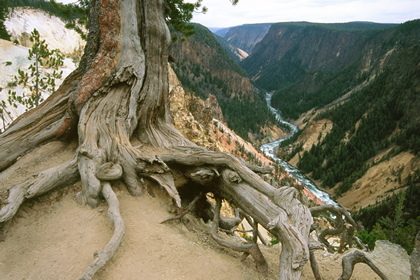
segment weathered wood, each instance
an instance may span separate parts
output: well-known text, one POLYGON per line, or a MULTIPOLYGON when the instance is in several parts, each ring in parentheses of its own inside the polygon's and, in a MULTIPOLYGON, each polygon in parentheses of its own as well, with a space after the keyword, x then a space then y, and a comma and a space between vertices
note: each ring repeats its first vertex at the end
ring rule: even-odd
POLYGON ((159 158, 163 161, 169 163, 174 162, 188 166, 199 166, 206 165, 223 166, 228 167, 238 173, 239 176, 253 187, 266 196, 272 198, 276 190, 275 188, 266 182, 259 176, 243 165, 241 160, 232 155, 220 152, 215 152, 204 150, 198 147, 173 147, 172 153, 159 155, 159 158))
POLYGON ((77 169, 77 160, 74 159, 59 166, 48 169, 35 175, 23 183, 12 187, 9 191, 9 195, 0 211, 0 224, 13 218, 21 205, 25 200, 42 194, 61 186, 69 185, 79 180, 79 175, 77 169))
POLYGON ((251 216, 257 222, 277 236, 282 243, 282 251, 280 257, 280 272, 279 279, 299 279, 304 265, 309 260, 308 239, 310 226, 312 223, 312 217, 309 210, 296 198, 296 189, 285 187, 278 189, 274 188, 245 166, 237 159, 233 156, 228 154, 207 151, 200 149, 188 149, 179 147, 177 151, 182 151, 185 153, 169 154, 160 155, 159 158, 165 162, 172 162, 189 166, 212 165, 225 168, 221 171, 223 179, 218 187, 214 191, 216 195, 223 197, 242 209, 245 213, 251 216))
POLYGON ((97 167, 95 175, 99 180, 107 180, 107 181, 120 179, 123 173, 123 171, 121 165, 112 163, 113 162, 107 162, 97 167))
POLYGON ((386 280, 388 279, 372 261, 362 252, 358 250, 355 251, 343 257, 342 262, 343 271, 342 274, 338 280, 349 280, 353 272, 355 264, 360 263, 364 263, 368 265, 382 280, 386 280))
POLYGON ((123 237, 125 233, 125 227, 124 222, 120 213, 119 205, 119 201, 111 186, 108 182, 105 182, 102 189, 102 193, 109 206, 108 215, 112 223, 114 228, 114 232, 110 240, 101 252, 95 252, 94 256, 94 260, 79 279, 82 280, 88 280, 92 279, 93 275, 107 264, 114 254, 120 245, 123 237))
POLYGON ((201 193, 195 197, 185 209, 178 215, 177 216, 166 219, 160 223, 165 223, 169 221, 178 220, 180 219, 192 210, 192 209, 197 202, 203 195, 203 193, 201 193))
MULTIPOLYGON (((237 216, 241 217, 242 216, 247 220, 248 224, 254 227, 254 221, 252 221, 250 217, 247 214, 243 213, 239 208, 239 212, 237 216)), ((270 243, 262 236, 261 232, 257 230, 257 235, 261 242, 266 246, 270 246, 270 243)), ((253 229, 253 235, 254 233, 254 228, 253 229)))
POLYGON ((310 263, 312 271, 314 275, 314 279, 317 280, 322 280, 322 278, 319 272, 319 267, 316 260, 313 249, 310 249, 309 254, 310 252, 310 263))
MULTIPOLYGON (((166 163, 174 163, 189 167, 198 167, 202 169, 187 175, 193 181, 205 185, 217 198, 212 236, 220 244, 252 255, 261 271, 267 272, 266 263, 257 244, 234 244, 219 237, 216 232, 221 224, 220 209, 221 197, 227 199, 253 219, 255 241, 258 223, 278 237, 282 244, 279 279, 299 279, 302 268, 309 258, 308 241, 309 228, 312 223, 310 212, 296 197, 296 189, 286 187, 274 188, 253 171, 264 173, 273 169, 250 166, 232 155, 208 151, 195 145, 180 134, 173 126, 169 116, 167 71, 168 51, 170 37, 164 14, 164 0, 95 0, 91 3, 90 30, 86 50, 78 69, 67 78, 59 90, 37 108, 17 119, 7 131, 0 136, 0 171, 9 166, 23 154, 36 146, 58 138, 67 141, 68 137, 77 137, 79 145, 73 161, 59 167, 45 171, 31 181, 12 187, 6 204, 0 211, 0 222, 10 220, 24 200, 80 178, 83 190, 77 195, 79 202, 95 207, 100 202, 99 195, 103 194, 109 205, 109 216, 114 225, 114 234, 103 250, 95 255, 95 259, 80 279, 89 279, 109 261, 121 242, 124 232, 124 223, 119 212, 119 203, 108 181, 121 178, 132 195, 141 195, 144 191, 142 177, 151 178, 165 189, 180 207, 181 199, 166 163), (140 147, 134 147, 133 142, 140 143, 140 147)), ((240 219, 227 222, 232 226, 240 219)))
POLYGON ((268 273, 268 265, 258 246, 256 243, 252 244, 238 244, 230 242, 221 238, 217 234, 220 216, 220 212, 222 199, 219 197, 217 197, 212 229, 211 234, 212 238, 219 244, 222 246, 230 248, 237 251, 244 252, 244 256, 251 255, 256 263, 257 270, 265 275, 269 274, 268 273))
POLYGON ((353 239, 356 243, 363 251, 367 251, 368 249, 366 245, 366 244, 363 243, 359 237, 355 236, 353 236, 353 239))
POLYGON ((354 229, 358 227, 356 223, 347 209, 339 207, 332 205, 320 205, 322 206, 310 207, 311 214, 315 216, 320 213, 328 211, 334 214, 336 222, 335 228, 331 229, 326 229, 321 232, 318 237, 321 242, 325 245, 330 253, 334 253, 334 248, 331 246, 325 236, 336 236, 342 234, 339 250, 339 252, 343 252, 346 242, 351 247, 352 238, 354 233, 354 229))

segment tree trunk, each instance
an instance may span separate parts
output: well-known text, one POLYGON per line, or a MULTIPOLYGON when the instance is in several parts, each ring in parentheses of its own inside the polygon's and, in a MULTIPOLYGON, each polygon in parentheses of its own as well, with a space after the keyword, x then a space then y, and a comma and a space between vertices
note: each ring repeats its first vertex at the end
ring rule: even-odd
MULTIPOLYGON (((84 55, 79 67, 67 77, 58 90, 39 106, 18 118, 0 137, 0 171, 5 170, 23 155, 35 148, 55 140, 70 141, 77 139, 78 147, 73 160, 60 166, 42 172, 35 177, 10 189, 9 195, 0 212, 0 223, 4 223, 11 219, 24 200, 80 179, 82 183, 82 191, 76 196, 79 202, 94 207, 98 206, 100 193, 106 198, 110 208, 110 216, 115 228, 113 237, 108 244, 96 257, 81 279, 88 279, 110 259, 118 246, 124 233, 124 224, 119 214, 118 203, 111 187, 113 180, 122 179, 132 196, 143 194, 142 177, 150 178, 165 188, 179 207, 181 201, 168 165, 175 164, 186 166, 212 166, 217 171, 210 181, 216 184, 210 191, 234 203, 257 222, 279 237, 282 243, 280 279, 299 279, 302 267, 309 258, 307 241, 312 218, 308 209, 295 198, 295 189, 287 188, 276 189, 265 182, 241 161, 229 155, 202 150, 185 138, 174 128, 169 117, 167 72, 168 50, 171 38, 164 18, 164 0, 91 0, 90 32, 84 55)), ((203 190, 208 190, 203 179, 203 190)))

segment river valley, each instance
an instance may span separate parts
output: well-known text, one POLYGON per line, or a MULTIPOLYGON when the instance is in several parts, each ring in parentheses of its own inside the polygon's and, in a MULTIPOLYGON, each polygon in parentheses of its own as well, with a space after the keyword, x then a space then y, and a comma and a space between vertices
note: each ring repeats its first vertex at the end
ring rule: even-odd
POLYGON ((290 134, 285 137, 278 139, 275 141, 261 145, 260 150, 267 156, 280 165, 284 167, 286 171, 294 177, 306 187, 310 191, 323 202, 327 204, 332 204, 338 206, 338 203, 331 199, 330 195, 322 191, 308 178, 297 169, 285 161, 277 157, 276 152, 276 148, 284 141, 291 138, 294 134, 298 132, 298 128, 297 126, 283 120, 279 111, 271 106, 271 101, 272 95, 266 92, 266 99, 267 105, 271 111, 276 117, 277 121, 285 125, 290 128, 290 134))

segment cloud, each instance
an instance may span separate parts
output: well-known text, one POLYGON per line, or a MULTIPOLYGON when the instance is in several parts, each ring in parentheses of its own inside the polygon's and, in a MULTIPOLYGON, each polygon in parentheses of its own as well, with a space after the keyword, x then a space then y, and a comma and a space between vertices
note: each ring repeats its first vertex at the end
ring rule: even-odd
MULTIPOLYGON (((304 21, 328 23, 335 22, 364 21, 370 21, 384 23, 401 23, 406 21, 420 18, 420 0, 240 0, 236 6, 233 6, 229 0, 204 0, 203 4, 208 7, 209 11, 205 14, 196 13, 193 18, 193 22, 197 22, 209 27, 226 27, 239 25, 247 23, 261 23, 295 21, 304 21)), ((77 0, 57 0, 58 2, 69 3, 73 3, 77 0)), ((190 2, 196 2, 196 0, 186 0, 190 2)))
POLYGON ((416 19, 420 17, 420 1, 416 0, 348 0, 298 0, 294 1, 278 0, 240 0, 236 6, 232 6, 228 0, 208 0, 203 2, 209 9, 208 14, 195 14, 193 20, 194 21, 209 27, 224 27, 238 25, 246 23, 258 23, 292 21, 333 22, 364 21, 370 21, 386 23, 400 23, 410 20, 416 19))

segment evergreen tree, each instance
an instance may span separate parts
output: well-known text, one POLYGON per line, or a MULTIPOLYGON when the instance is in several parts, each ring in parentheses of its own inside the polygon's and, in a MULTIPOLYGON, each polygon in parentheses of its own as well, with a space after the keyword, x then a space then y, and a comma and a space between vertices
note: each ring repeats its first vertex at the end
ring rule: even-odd
POLYGON ((10 36, 7 31, 4 25, 4 21, 6 20, 8 13, 8 4, 9 0, 0 0, 0 39, 10 40, 10 36))
MULTIPOLYGON (((56 80, 62 78, 62 71, 58 69, 63 65, 63 56, 58 49, 50 50, 45 41, 41 39, 38 31, 35 29, 31 32, 30 40, 33 44, 31 48, 28 51, 28 59, 32 61, 27 70, 18 69, 17 75, 13 77, 13 81, 8 83, 8 101, 9 105, 17 108, 19 104, 23 105, 26 110, 36 107, 43 101, 43 94, 48 95, 55 91, 56 87, 56 80), (24 89, 20 95, 15 89, 18 85, 24 89)), ((0 113, 3 124, 3 129, 5 129, 7 121, 6 118, 11 119, 11 115, 7 110, 6 102, 3 101, 0 105, 0 113)))

